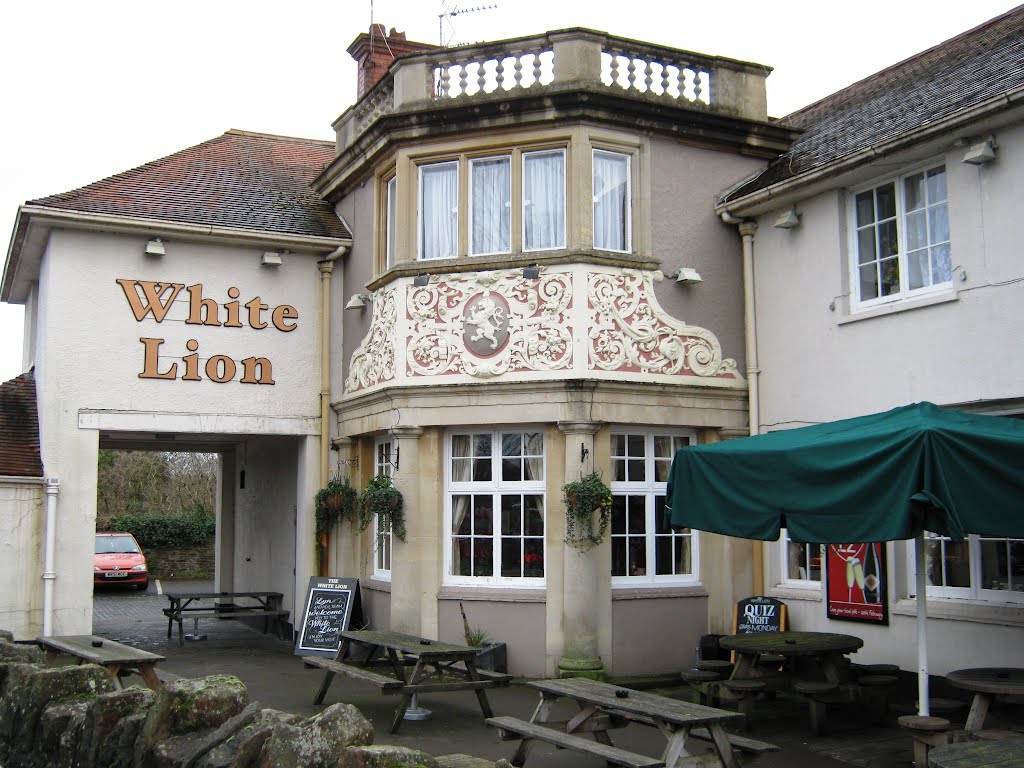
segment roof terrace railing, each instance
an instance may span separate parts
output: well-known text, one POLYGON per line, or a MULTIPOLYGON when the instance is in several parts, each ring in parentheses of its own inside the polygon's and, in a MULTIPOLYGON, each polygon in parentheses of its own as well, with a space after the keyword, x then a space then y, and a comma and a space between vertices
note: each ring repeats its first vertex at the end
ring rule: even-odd
POLYGON ((767 119, 765 80, 771 68, 746 62, 695 53, 609 35, 587 29, 571 29, 535 36, 413 54, 396 59, 386 76, 336 122, 339 150, 349 145, 380 116, 395 111, 436 108, 437 102, 509 98, 525 91, 614 89, 624 96, 728 114, 737 117, 763 121, 767 119))

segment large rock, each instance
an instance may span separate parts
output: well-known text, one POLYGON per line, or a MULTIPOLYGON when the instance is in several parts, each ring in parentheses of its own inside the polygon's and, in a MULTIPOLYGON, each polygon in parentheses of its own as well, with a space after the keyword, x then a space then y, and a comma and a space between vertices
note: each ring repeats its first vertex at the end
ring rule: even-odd
POLYGON ((387 745, 373 745, 375 746, 352 747, 345 750, 337 764, 337 768, 438 768, 438 762, 429 754, 416 750, 403 747, 387 745))
POLYGON ((4 757, 12 764, 18 765, 20 760, 31 760, 36 751, 36 743, 39 736, 39 724, 43 711, 51 704, 73 699, 80 700, 92 700, 98 695, 112 690, 112 684, 104 669, 98 665, 87 664, 79 666, 68 666, 49 669, 36 669, 15 686, 10 678, 3 703, 11 703, 0 716, 10 715, 12 734, 9 753, 4 757))
POLYGON ((258 764, 258 768, 335 768, 344 750, 352 746, 364 746, 372 744, 374 736, 373 726, 358 709, 348 704, 340 703, 329 706, 322 712, 298 726, 281 723, 274 727, 272 734, 263 747, 258 764))
POLYGON ((9 662, 18 662, 40 664, 45 663, 45 655, 39 647, 33 644, 18 644, 4 639, 0 639, 0 661, 9 662))
POLYGON ((92 701, 86 699, 61 702, 47 706, 40 717, 39 736, 32 754, 32 764, 47 768, 72 768, 81 736, 82 728, 92 701))
MULTIPOLYGON (((147 689, 133 686, 129 688, 102 694, 95 699, 87 711, 80 738, 75 763, 78 768, 106 768, 105 763, 99 760, 100 753, 105 743, 123 719, 133 715, 140 715, 138 722, 141 727, 142 718, 153 703, 155 697, 153 692, 147 689)), ((129 750, 129 761, 132 756, 129 750)))
POLYGON ((136 742, 141 734, 143 725, 146 719, 146 714, 136 713, 123 718, 114 725, 106 739, 100 744, 94 764, 95 768, 135 768, 134 755, 136 742))
POLYGON ((279 724, 295 725, 304 721, 301 716, 270 709, 263 709, 258 718, 247 724, 231 737, 211 750, 196 762, 196 768, 256 768, 263 746, 272 734, 274 727, 279 724))
POLYGON ((140 737, 136 745, 135 761, 137 768, 156 768, 172 755, 187 756, 197 741, 244 710, 249 703, 248 693, 243 683, 235 676, 218 675, 195 679, 181 679, 164 685, 157 693, 153 704, 148 711, 140 737), (157 747, 164 741, 169 742, 164 749, 157 747), (187 739, 178 738, 189 734, 187 739))

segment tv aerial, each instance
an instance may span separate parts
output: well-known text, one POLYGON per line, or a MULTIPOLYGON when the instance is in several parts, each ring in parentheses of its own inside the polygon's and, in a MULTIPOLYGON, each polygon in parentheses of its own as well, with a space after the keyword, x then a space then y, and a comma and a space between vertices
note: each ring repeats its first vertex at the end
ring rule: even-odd
POLYGON ((444 10, 444 4, 442 4, 442 11, 438 14, 439 24, 439 45, 445 47, 444 34, 444 21, 465 14, 485 11, 498 8, 498 3, 493 4, 478 6, 467 8, 461 8, 456 5, 449 10, 444 10))

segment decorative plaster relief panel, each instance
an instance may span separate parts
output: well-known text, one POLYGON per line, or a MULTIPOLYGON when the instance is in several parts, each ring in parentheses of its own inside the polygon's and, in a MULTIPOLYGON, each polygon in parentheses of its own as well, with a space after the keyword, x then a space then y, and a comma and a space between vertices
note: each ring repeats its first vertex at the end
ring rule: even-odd
POLYGON ((661 273, 578 265, 543 269, 539 279, 524 278, 521 269, 430 276, 428 286, 416 287, 406 278, 374 295, 371 328, 352 358, 345 389, 347 395, 392 381, 408 384, 443 376, 447 382, 470 381, 501 377, 511 380, 593 378, 671 382, 737 388, 745 386, 733 360, 723 358, 719 342, 712 332, 670 317, 659 307, 652 286, 661 273))

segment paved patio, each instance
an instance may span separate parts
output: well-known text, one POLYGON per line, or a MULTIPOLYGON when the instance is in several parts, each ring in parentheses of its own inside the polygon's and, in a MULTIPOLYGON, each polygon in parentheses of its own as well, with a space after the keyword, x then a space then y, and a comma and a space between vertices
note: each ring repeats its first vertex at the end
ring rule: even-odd
MULTIPOLYGON (((200 629, 208 638, 178 646, 176 635, 166 638, 167 623, 161 612, 168 601, 151 586, 149 593, 97 592, 94 610, 94 633, 166 656, 157 671, 163 679, 228 673, 241 678, 253 699, 267 707, 309 716, 324 709, 312 702, 323 676, 321 670, 306 667, 291 644, 233 621, 200 621, 200 629)), ((797 699, 781 695, 773 703, 763 702, 756 711, 751 737, 777 744, 781 749, 756 763, 763 768, 827 768, 853 765, 868 768, 907 768, 912 765, 911 738, 896 725, 896 716, 911 711, 909 701, 898 701, 881 726, 872 725, 859 716, 854 707, 835 707, 830 713, 830 734, 816 738, 810 734, 806 706, 797 699)), ((511 756, 515 744, 498 740, 496 729, 484 725, 475 696, 471 691, 421 697, 420 706, 432 710, 430 720, 405 722, 397 735, 387 733, 395 702, 370 685, 337 677, 323 706, 342 701, 356 705, 375 725, 378 742, 414 747, 436 755, 462 752, 492 759, 511 756)), ((536 703, 536 693, 522 686, 516 685, 488 692, 495 714, 529 718, 536 703)), ((556 768, 599 768, 600 760, 539 745, 526 765, 556 768)), ((665 740, 655 729, 632 726, 616 733, 616 743, 626 748, 659 755, 665 740)), ((1024 704, 997 710, 992 716, 1008 723, 1024 724, 1024 704)), ((689 699, 686 687, 658 687, 658 693, 689 699)), ((211 585, 175 582, 174 589, 209 589, 211 585)))

